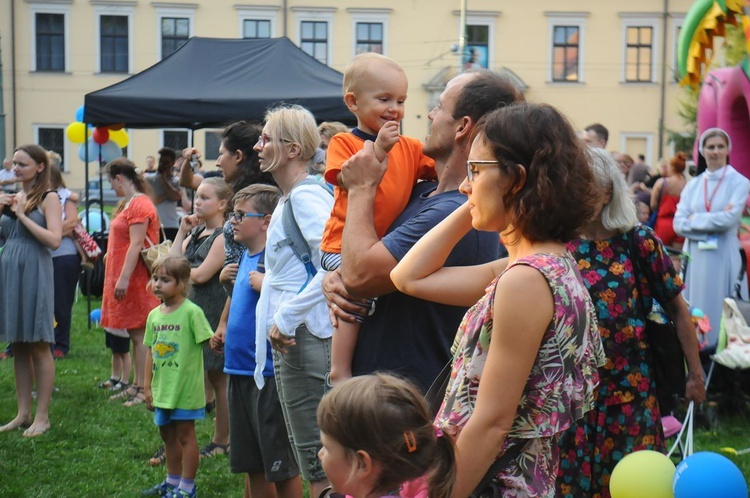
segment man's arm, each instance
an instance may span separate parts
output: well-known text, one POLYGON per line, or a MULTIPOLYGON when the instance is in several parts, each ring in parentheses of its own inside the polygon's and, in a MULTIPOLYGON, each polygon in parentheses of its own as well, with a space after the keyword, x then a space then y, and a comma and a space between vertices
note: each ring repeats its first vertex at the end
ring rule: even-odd
POLYGON ((375 230, 374 217, 374 203, 376 190, 386 171, 386 164, 377 160, 372 142, 366 141, 363 148, 343 165, 341 173, 349 190, 346 222, 343 233, 341 274, 344 285, 351 294, 364 297, 373 297, 383 295, 397 290, 390 279, 390 273, 398 261, 379 239, 375 230))

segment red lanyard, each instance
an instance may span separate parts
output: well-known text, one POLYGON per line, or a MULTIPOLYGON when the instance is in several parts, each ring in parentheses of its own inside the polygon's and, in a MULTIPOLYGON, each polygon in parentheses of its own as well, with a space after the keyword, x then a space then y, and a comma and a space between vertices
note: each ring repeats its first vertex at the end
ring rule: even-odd
POLYGON ((728 167, 725 165, 717 185, 714 188, 710 197, 708 195, 708 185, 707 187, 708 179, 704 176, 704 197, 706 212, 710 212, 712 202, 720 186, 724 179, 728 167))

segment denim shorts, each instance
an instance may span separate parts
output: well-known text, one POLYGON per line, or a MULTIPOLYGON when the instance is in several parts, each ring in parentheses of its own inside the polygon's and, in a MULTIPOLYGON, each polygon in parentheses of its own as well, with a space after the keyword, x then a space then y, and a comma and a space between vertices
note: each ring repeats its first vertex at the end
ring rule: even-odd
POLYGON ((202 408, 194 410, 186 410, 177 408, 173 409, 164 409, 156 407, 154 413, 154 421, 157 426, 164 426, 176 421, 200 420, 205 418, 205 408, 202 408))

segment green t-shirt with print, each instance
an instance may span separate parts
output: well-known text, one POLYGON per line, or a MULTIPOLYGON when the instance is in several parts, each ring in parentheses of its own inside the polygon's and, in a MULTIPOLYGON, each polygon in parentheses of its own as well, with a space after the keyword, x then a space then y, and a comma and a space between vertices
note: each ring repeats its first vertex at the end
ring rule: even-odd
POLYGON ((144 339, 144 344, 152 350, 153 373, 151 386, 154 406, 159 408, 193 410, 205 407, 203 350, 201 344, 212 337, 213 333, 202 309, 187 298, 178 309, 165 315, 158 306, 148 314, 144 339))

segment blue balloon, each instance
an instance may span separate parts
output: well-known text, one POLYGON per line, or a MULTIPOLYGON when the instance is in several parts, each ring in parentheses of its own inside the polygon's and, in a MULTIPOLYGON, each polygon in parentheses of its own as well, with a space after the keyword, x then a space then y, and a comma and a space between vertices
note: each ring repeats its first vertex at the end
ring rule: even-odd
POLYGON ((78 154, 81 161, 86 162, 85 154, 88 147, 88 162, 94 162, 98 161, 99 157, 100 148, 99 144, 96 144, 93 140, 89 140, 87 143, 79 145, 78 154))
POLYGON ((698 452, 683 460, 677 467, 673 482, 674 498, 748 498, 748 486, 740 469, 729 459, 719 454, 711 452, 698 452))
POLYGON ((102 160, 105 162, 109 162, 122 156, 122 149, 117 143, 110 139, 104 144, 101 147, 102 160))
POLYGON ((92 310, 90 314, 90 318, 92 322, 99 323, 101 320, 101 310, 102 309, 99 308, 92 310))
POLYGON ((75 115, 76 121, 81 122, 85 121, 84 120, 84 116, 85 106, 83 105, 76 110, 75 115))

